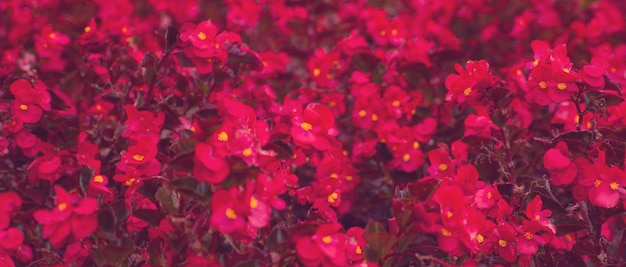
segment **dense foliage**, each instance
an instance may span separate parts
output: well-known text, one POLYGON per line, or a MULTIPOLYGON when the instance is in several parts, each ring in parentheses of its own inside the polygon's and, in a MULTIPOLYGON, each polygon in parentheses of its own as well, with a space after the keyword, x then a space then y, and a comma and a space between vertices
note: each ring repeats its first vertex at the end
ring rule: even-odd
POLYGON ((212 1, 186 0, 0 0, 0 266, 610 266, 625 265, 626 107, 621 89, 626 85, 626 7, 622 0, 557 0, 505 1, 494 0, 394 1, 338 0, 234 0, 212 1))

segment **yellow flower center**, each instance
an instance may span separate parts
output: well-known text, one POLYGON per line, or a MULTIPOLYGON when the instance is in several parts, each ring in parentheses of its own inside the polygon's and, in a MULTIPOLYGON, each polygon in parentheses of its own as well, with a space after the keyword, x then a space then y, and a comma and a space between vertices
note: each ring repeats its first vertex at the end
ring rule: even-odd
POLYGON ((414 141, 413 144, 413 149, 418 149, 420 146, 420 144, 416 141, 414 141))
POLYGON ((88 33, 89 32, 93 29, 89 26, 87 26, 84 28, 84 32, 88 33))
POLYGON ((248 156, 252 155, 252 149, 248 148, 247 148, 243 150, 242 153, 245 157, 250 157, 248 156))
POLYGON ((487 198, 490 199, 492 198, 492 193, 491 192, 487 192, 487 198))
POLYGON ((402 158, 402 159, 404 162, 408 162, 411 158, 411 156, 407 153, 408 154, 404 154, 402 158))
POLYGON ((452 236, 452 233, 446 229, 444 228, 441 229, 441 233, 444 237, 448 237, 452 236))
POLYGON ((329 177, 334 179, 338 179, 338 174, 336 173, 331 173, 329 177))
POLYGON ((438 167, 440 171, 446 171, 448 169, 448 165, 446 164, 440 164, 438 167))
POLYGON ((467 96, 472 92, 472 88, 471 87, 467 87, 464 91, 463 93, 466 97, 467 96))
POLYGON ((67 203, 63 202, 64 203, 59 203, 57 207, 60 211, 65 211, 67 209, 68 205, 67 203))
POLYGON ((199 38, 202 41, 206 40, 207 38, 206 34, 204 32, 201 32, 197 33, 198 40, 199 38))
POLYGON ((618 190, 619 186, 619 184, 615 182, 611 182, 610 184, 610 188, 615 191, 618 190))
POLYGON ((126 187, 127 186, 130 186, 134 184, 136 182, 136 178, 131 178, 125 182, 126 187))
POLYGON ((50 33, 49 36, 50 39, 55 39, 56 38, 56 34, 54 33, 50 33))
POLYGON ((20 110, 24 111, 28 110, 28 106, 24 104, 22 104, 19 106, 20 110))
POLYGON ((565 90, 567 87, 568 86, 564 83, 558 83, 557 86, 558 89, 561 90, 565 90))
POLYGON ((539 87, 542 89, 546 89, 547 87, 547 83, 545 81, 541 81, 540 83, 539 81, 539 87))
POLYGON ((382 30, 380 33, 381 36, 386 36, 387 34, 386 30, 382 30))
POLYGON ((447 218, 451 218, 453 215, 453 213, 449 211, 446 213, 447 218))
POLYGON ((533 234, 529 232, 525 232, 524 235, 524 236, 527 240, 531 240, 533 236, 533 234))
POLYGON ((345 175, 345 180, 348 181, 352 181, 353 180, 353 176, 349 175, 347 175, 346 177, 345 175))
POLYGON ((379 118, 376 114, 372 114, 371 116, 371 120, 375 122, 376 120, 377 122, 379 118))
POLYGON ((362 254, 362 250, 361 246, 357 246, 355 250, 355 252, 357 255, 361 255, 362 254))
POLYGON ((395 107, 399 107, 401 103, 399 102, 401 101, 395 100, 392 102, 392 106, 395 107))
POLYGON ((131 157, 136 161, 142 161, 146 158, 145 157, 144 155, 136 154, 131 157))
POLYGON ((498 242, 498 245, 504 248, 505 247, 507 246, 507 242, 504 240, 500 239, 498 242))
POLYGON ((594 180, 594 185, 596 188, 600 186, 601 185, 603 181, 599 179, 598 178, 595 182, 594 180))
POLYGON ((93 181, 96 183, 103 183, 104 181, 104 179, 102 175, 96 175, 95 177, 94 175, 93 181))
POLYGON ((482 244, 484 241, 484 236, 480 234, 479 233, 476 237, 477 242, 480 244, 482 244))
POLYGON ((302 122, 300 125, 301 128, 306 131, 311 131, 313 127, 310 123, 306 122, 302 122))
POLYGON ((330 203, 335 203, 339 197, 339 194, 335 192, 334 192, 327 197, 327 201, 330 203))
POLYGON ((398 34, 398 30, 396 29, 392 29, 391 31, 391 35, 394 36, 396 36, 398 34))
POLYGON ((327 235, 328 236, 324 236, 322 239, 322 242, 326 244, 328 244, 332 242, 332 238, 331 237, 327 235))
POLYGON ((318 77, 320 75, 321 71, 319 68, 315 68, 313 71, 313 75, 314 77, 318 77))
POLYGON ((228 134, 224 131, 223 131, 218 134, 217 139, 222 142, 226 142, 230 139, 229 138, 228 134))
POLYGON ((250 204, 249 202, 250 207, 254 209, 254 208, 258 207, 259 201, 258 203, 258 199, 256 199, 253 195, 250 199, 250 204))
POLYGON ((228 219, 233 220, 237 219, 237 215, 233 209, 229 208, 227 208, 225 214, 228 219))
POLYGON ((368 114, 367 113, 365 110, 361 110, 358 112, 358 116, 360 117, 364 117, 368 114))

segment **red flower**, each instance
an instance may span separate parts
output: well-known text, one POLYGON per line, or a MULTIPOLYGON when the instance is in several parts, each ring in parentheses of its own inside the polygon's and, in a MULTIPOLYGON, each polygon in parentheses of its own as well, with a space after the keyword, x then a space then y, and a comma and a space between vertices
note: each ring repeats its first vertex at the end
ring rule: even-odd
POLYGON ((226 20, 229 25, 229 29, 234 30, 242 30, 251 29, 258 25, 262 9, 262 6, 257 3, 257 1, 250 0, 240 1, 234 1, 225 1, 228 6, 228 10, 226 20))
POLYGON ((579 73, 583 81, 591 87, 597 89, 604 89, 605 83, 605 76, 604 76, 607 71, 609 64, 606 60, 600 57, 595 57, 591 59, 591 64, 585 65, 579 73))
POLYGON ((535 196, 532 201, 528 203, 527 208, 526 206, 525 214, 527 218, 538 223, 547 229, 549 229, 552 233, 556 233, 556 229, 555 225, 551 223, 550 218, 552 211, 548 209, 542 209, 543 204, 540 196, 535 196))
POLYGON ((157 112, 156 115, 150 111, 138 111, 136 107, 132 105, 126 105, 125 108, 127 118, 124 123, 127 127, 123 133, 123 137, 128 137, 132 140, 137 140, 141 137, 149 137, 152 139, 152 143, 158 143, 160 139, 160 130, 163 125, 165 117, 162 112, 157 112))
POLYGON ((199 181, 214 184, 219 184, 230 174, 230 168, 227 162, 214 154, 214 148, 210 144, 204 143, 198 143, 195 150, 193 174, 195 178, 199 181))
POLYGON ((574 163, 569 157, 569 150, 565 142, 559 142, 556 147, 548 150, 544 155, 543 160, 545 168, 550 172, 551 180, 555 185, 560 185, 569 184, 573 181, 576 176, 578 172, 577 166, 574 163))
POLYGON ((211 72, 215 63, 222 63, 226 61, 228 54, 227 49, 230 44, 241 43, 241 39, 237 34, 231 33, 225 31, 217 34, 217 28, 209 21, 204 21, 197 25, 190 23, 183 24, 181 28, 179 37, 183 46, 185 55, 193 61, 199 73, 206 74, 211 72))
POLYGON ((321 265, 326 266, 332 265, 339 266, 344 266, 346 263, 345 251, 343 250, 346 240, 345 234, 339 232, 342 227, 341 224, 336 223, 320 225, 313 236, 301 237, 296 240, 296 250, 298 257, 303 263, 306 266, 317 266, 321 265))
POLYGON ((61 174, 60 173, 62 166, 62 161, 59 153, 55 151, 52 144, 48 143, 44 143, 40 145, 40 149, 44 155, 34 160, 28 167, 30 172, 28 177, 32 179, 37 178, 49 181, 51 184, 59 178, 61 174))
POLYGON ((11 113, 22 122, 27 123, 37 123, 41 118, 44 110, 50 110, 50 103, 51 99, 46 87, 41 81, 37 81, 34 87, 27 81, 22 79, 11 84, 10 89, 11 93, 17 98, 11 103, 11 113))
POLYGON ((439 178, 450 178, 454 176, 455 171, 456 167, 450 158, 447 150, 443 149, 436 149, 432 150, 428 153, 428 157, 431 165, 428 169, 429 174, 434 177, 439 178))
POLYGON ((36 40, 35 47, 37 52, 39 56, 46 58, 51 58, 59 56, 64 47, 70 43, 70 39, 65 35, 60 33, 53 30, 52 26, 46 24, 42 29, 40 34, 36 36, 36 40))
POLYGON ((335 139, 333 137, 338 135, 338 131, 335 125, 334 117, 329 109, 325 105, 318 103, 311 103, 304 109, 301 115, 296 115, 292 120, 292 126, 290 132, 296 144, 305 146, 309 145, 319 150, 328 150, 335 139))
POLYGON ((7 192, 3 193, 0 193, 0 213, 3 213, 8 215, 11 216, 13 215, 21 209, 22 204, 22 200, 17 193, 13 192, 7 192))
POLYGON ((609 168, 604 166, 599 170, 600 172, 589 190, 589 198, 593 204, 600 207, 611 208, 615 207, 618 203, 620 199, 626 197, 626 189, 624 188, 626 185, 626 172, 614 166, 609 168))
POLYGON ((14 136, 17 146, 21 148, 25 156, 31 157, 35 156, 40 150, 39 146, 42 142, 38 137, 31 133, 26 130, 21 130, 14 136))
POLYGON ((126 164, 135 165, 142 165, 150 163, 152 161, 156 160, 155 158, 158 153, 158 150, 156 144, 152 138, 146 137, 142 137, 137 140, 137 144, 129 147, 127 151, 122 153, 122 158, 126 164))
POLYGON ((211 220, 211 226, 217 228, 221 233, 228 234, 245 228, 246 221, 245 223, 246 214, 248 214, 248 209, 255 203, 247 203, 250 205, 244 205, 238 197, 239 192, 238 188, 232 187, 229 190, 223 189, 216 191, 212 197, 212 201, 211 205, 212 209, 211 220))
POLYGON ((514 262, 517 257, 517 251, 514 245, 518 241, 515 231, 511 225, 503 222, 496 227, 497 231, 496 240, 494 245, 498 253, 505 261, 510 262, 514 262))
POLYGON ((489 72, 489 65, 487 61, 481 60, 479 61, 468 61, 464 70, 460 64, 455 64, 455 68, 458 74, 451 74, 446 78, 445 85, 449 92, 446 95, 446 100, 453 100, 459 103, 463 103, 468 98, 476 99, 483 94, 485 89, 497 83, 500 79, 489 72))
POLYGON ((471 114, 464 120, 465 128, 465 136, 476 135, 487 137, 491 137, 491 131, 499 128, 492 122, 490 118, 486 116, 482 116, 471 114))
POLYGON ((548 242, 545 238, 537 233, 545 229, 538 222, 534 221, 524 220, 523 223, 523 227, 518 228, 518 232, 520 236, 517 241, 516 247, 521 254, 530 255, 537 253, 540 245, 544 245, 548 242))
POLYGON ((43 225, 43 237, 48 238, 53 247, 60 248, 71 233, 77 238, 85 238, 92 234, 98 228, 98 222, 95 216, 95 212, 98 206, 98 200, 91 198, 87 198, 81 199, 74 195, 70 195, 62 187, 56 186, 54 188, 56 194, 55 207, 52 211, 43 209, 35 211, 33 214, 34 219, 39 223, 43 225))

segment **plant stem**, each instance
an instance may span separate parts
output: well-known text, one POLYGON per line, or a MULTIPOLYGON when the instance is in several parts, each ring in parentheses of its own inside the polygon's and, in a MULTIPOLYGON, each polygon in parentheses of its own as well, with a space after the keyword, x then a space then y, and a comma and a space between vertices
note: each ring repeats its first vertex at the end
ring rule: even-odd
POLYGON ((512 184, 516 184, 516 179, 514 173, 514 163, 512 157, 510 145, 509 138, 507 131, 502 127, 500 129, 503 139, 506 161, 506 170, 508 173, 508 179, 512 184))
POLYGON ((576 128, 577 131, 581 131, 582 127, 582 123, 584 114, 585 114, 583 110, 582 112, 580 105, 578 101, 574 101, 575 105, 578 115, 578 119, 577 123, 576 128))

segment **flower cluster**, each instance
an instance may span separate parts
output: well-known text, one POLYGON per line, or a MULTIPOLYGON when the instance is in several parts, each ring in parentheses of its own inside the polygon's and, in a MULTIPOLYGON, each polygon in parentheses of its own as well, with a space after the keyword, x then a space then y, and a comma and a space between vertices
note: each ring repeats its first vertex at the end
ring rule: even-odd
POLYGON ((579 1, 392 1, 144 0, 27 1, 8 0, 0 2, 0 247, 0 266, 512 266, 618 266, 626 263, 626 105, 622 88, 626 88, 625 6, 617 0, 579 1))

